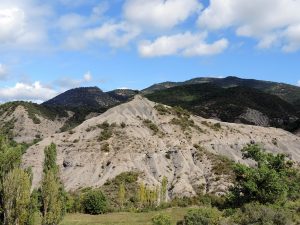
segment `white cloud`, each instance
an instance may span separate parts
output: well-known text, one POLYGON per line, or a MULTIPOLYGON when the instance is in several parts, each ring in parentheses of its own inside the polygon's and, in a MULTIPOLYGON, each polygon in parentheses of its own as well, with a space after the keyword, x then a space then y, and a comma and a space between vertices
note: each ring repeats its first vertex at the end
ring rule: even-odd
POLYGON ((92 80, 92 74, 90 72, 86 72, 88 73, 85 73, 83 77, 84 81, 89 82, 92 80))
POLYGON ((300 79, 297 83, 297 86, 300 86, 300 79))
POLYGON ((48 87, 43 86, 39 81, 37 81, 32 84, 20 83, 22 82, 16 83, 17 84, 13 87, 8 87, 0 88, 0 101, 2 102, 20 100, 37 102, 41 102, 49 99, 57 95, 56 91, 48 87))
POLYGON ((140 54, 144 57, 166 56, 171 55, 196 56, 212 55, 222 53, 228 46, 228 41, 225 39, 221 39, 213 43, 209 44, 205 41, 207 35, 205 33, 197 34, 193 34, 189 32, 185 32, 187 33, 178 34, 171 36, 164 36, 160 37, 153 42, 149 41, 145 41, 141 42, 138 48, 140 54))
POLYGON ((146 29, 150 28, 163 29, 169 29, 183 22, 191 15, 197 11, 199 11, 202 5, 196 0, 141 0, 127 0, 124 6, 124 15, 127 20, 141 27, 146 29))
POLYGON ((0 46, 7 46, 17 48, 23 47, 26 48, 36 47, 37 44, 44 42, 47 38, 47 29, 45 25, 46 20, 51 14, 51 9, 44 5, 38 3, 34 0, 1 0, 0 5, 0 46))
POLYGON ((62 15, 59 19, 57 23, 58 23, 58 27, 62 29, 63 30, 67 30, 65 31, 71 30, 82 27, 83 26, 87 24, 87 18, 78 14, 74 13, 69 13, 71 14, 62 15))
POLYGON ((8 74, 8 70, 6 66, 2 64, 0 64, 0 80, 4 80, 7 79, 8 74))
POLYGON ((117 48, 126 46, 128 43, 139 35, 140 31, 136 28, 127 23, 123 22, 119 23, 113 23, 109 22, 105 23, 99 27, 91 28, 85 30, 81 33, 75 36, 75 35, 68 38, 66 45, 68 48, 75 49, 81 49, 92 43, 108 43, 112 47, 117 48))
POLYGON ((299 15, 300 7, 300 1, 290 0, 251 0, 253 1, 245 0, 211 0, 209 6, 203 11, 198 20, 200 27, 211 30, 226 29, 231 27, 235 28, 236 35, 254 38, 258 40, 258 47, 263 48, 269 48, 275 45, 279 45, 286 51, 297 51, 300 47, 300 13, 299 15))

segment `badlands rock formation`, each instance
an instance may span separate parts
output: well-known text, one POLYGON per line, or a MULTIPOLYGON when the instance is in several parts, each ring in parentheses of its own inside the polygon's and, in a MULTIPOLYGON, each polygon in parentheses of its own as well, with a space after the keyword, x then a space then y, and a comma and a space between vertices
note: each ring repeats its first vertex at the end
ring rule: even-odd
POLYGON ((30 143, 38 139, 42 139, 50 136, 56 133, 60 132, 60 130, 68 119, 68 117, 58 117, 52 120, 37 114, 35 114, 36 119, 40 122, 36 123, 30 118, 28 112, 24 106, 20 105, 14 109, 12 113, 7 112, 3 113, 0 117, 1 125, 0 129, 9 129, 9 132, 11 132, 11 135, 14 140, 19 143, 30 143))
POLYGON ((165 175, 168 179, 169 197, 180 196, 190 196, 200 191, 221 194, 225 192, 230 184, 230 175, 226 173, 226 168, 220 169, 220 155, 228 158, 237 162, 244 162, 242 158, 241 149, 251 142, 261 144, 269 151, 276 153, 281 152, 285 153, 294 160, 300 162, 300 138, 290 133, 280 129, 219 122, 215 120, 209 120, 194 116, 186 116, 169 107, 158 105, 138 95, 131 101, 110 109, 101 115, 90 119, 70 131, 53 135, 43 140, 30 148, 23 157, 23 167, 31 166, 34 174, 33 185, 38 186, 42 176, 43 152, 44 148, 52 142, 57 145, 58 155, 58 161, 61 171, 61 176, 67 190, 74 190, 84 187, 101 187, 108 179, 112 179, 120 173, 128 171, 140 171, 140 180, 150 186, 158 186, 165 175))

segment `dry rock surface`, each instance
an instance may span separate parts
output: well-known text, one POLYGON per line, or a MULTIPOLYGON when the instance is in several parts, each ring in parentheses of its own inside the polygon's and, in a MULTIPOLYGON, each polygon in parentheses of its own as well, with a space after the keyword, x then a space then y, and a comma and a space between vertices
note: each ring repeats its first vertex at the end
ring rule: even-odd
POLYGON ((28 112, 21 104, 14 109, 13 113, 5 113, 0 116, 1 125, 1 129, 9 129, 13 138, 16 142, 23 143, 23 142, 27 143, 31 143, 35 140, 42 139, 50 136, 56 133, 60 132, 60 128, 62 128, 66 121, 67 121, 68 117, 62 117, 51 120, 47 118, 40 116, 42 115, 35 114, 36 119, 39 121, 35 123, 32 118, 29 117, 28 112), (6 126, 12 126, 9 128, 6 126))
POLYGON ((36 188, 39 184, 42 176, 43 152, 44 148, 52 142, 57 145, 58 155, 58 163, 61 170, 61 177, 67 190, 74 190, 84 187, 100 187, 109 179, 113 178, 123 172, 130 171, 136 171, 140 173, 139 179, 146 184, 154 187, 160 184, 164 176, 168 178, 168 194, 170 198, 177 196, 192 196, 199 192, 220 194, 225 193, 231 183, 231 176, 226 167, 230 165, 229 160, 225 160, 224 156, 236 162, 252 163, 242 160, 241 149, 251 142, 260 144, 273 153, 283 152, 294 160, 300 162, 300 137, 280 129, 219 122, 215 120, 209 120, 194 116, 185 115, 175 109, 157 104, 137 95, 132 101, 112 108, 101 115, 87 120, 77 127, 70 131, 53 135, 30 147, 23 157, 23 167, 31 166, 34 174, 33 184, 36 188))

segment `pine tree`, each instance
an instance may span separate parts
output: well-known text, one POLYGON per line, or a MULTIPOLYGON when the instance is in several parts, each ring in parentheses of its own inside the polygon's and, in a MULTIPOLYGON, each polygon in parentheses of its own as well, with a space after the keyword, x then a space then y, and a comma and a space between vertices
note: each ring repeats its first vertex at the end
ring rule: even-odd
POLYGON ((21 169, 16 168, 7 174, 3 183, 3 189, 4 211, 4 225, 10 225, 14 224, 19 225, 24 225, 28 221, 29 215, 28 209, 30 204, 30 191, 31 185, 29 175, 21 169))

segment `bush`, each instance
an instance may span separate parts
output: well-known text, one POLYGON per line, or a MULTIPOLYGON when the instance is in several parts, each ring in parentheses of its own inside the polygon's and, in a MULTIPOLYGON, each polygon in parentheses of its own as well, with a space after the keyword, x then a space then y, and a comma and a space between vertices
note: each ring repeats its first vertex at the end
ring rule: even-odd
POLYGON ((285 155, 281 154, 274 155, 270 153, 267 153, 257 145, 250 145, 242 150, 244 158, 256 161, 257 166, 253 168, 248 167, 242 164, 238 164, 234 166, 234 170, 236 177, 236 181, 234 186, 231 191, 231 199, 233 207, 256 201, 264 204, 280 202, 290 199, 296 199, 300 190, 299 180, 300 181, 299 169, 293 168, 292 162, 288 161, 285 155))
POLYGON ((85 195, 83 200, 83 204, 84 212, 89 214, 94 215, 104 214, 107 210, 108 206, 106 198, 103 193, 99 190, 89 190, 85 195))
POLYGON ((289 213, 288 213, 281 209, 275 209, 269 206, 258 204, 260 203, 249 203, 251 204, 247 204, 241 208, 241 210, 237 212, 234 216, 234 222, 240 225, 246 225, 250 224, 261 225, 287 225, 291 224, 290 217, 289 213))
POLYGON ((198 208, 200 209, 195 209, 189 210, 187 214, 184 217, 183 221, 179 222, 178 224, 187 225, 218 225, 220 222, 222 215, 220 211, 219 211, 215 208, 198 208))
POLYGON ((147 119, 143 121, 143 124, 153 131, 153 135, 156 135, 159 131, 159 130, 158 126, 151 121, 152 120, 147 119))
POLYGON ((152 224, 155 225, 171 225, 171 220, 169 216, 162 214, 160 214, 152 218, 152 224))

